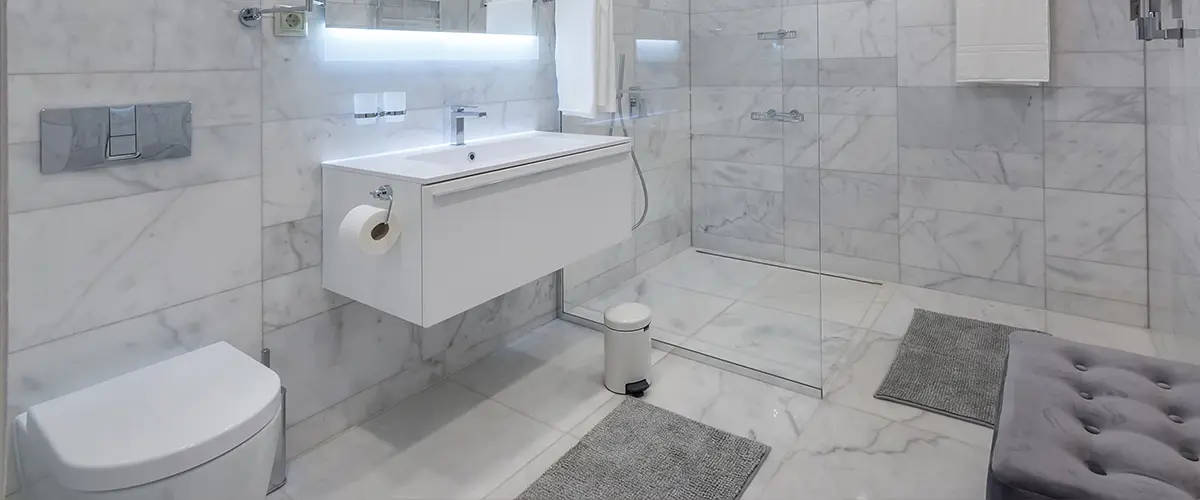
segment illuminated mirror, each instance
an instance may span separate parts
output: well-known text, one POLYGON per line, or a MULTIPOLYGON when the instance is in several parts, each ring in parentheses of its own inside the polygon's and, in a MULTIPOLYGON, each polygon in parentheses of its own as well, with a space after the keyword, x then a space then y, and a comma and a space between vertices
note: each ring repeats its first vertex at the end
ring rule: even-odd
POLYGON ((326 0, 326 23, 329 28, 360 28, 417 31, 429 31, 523 35, 532 35, 536 33, 535 0, 326 0))

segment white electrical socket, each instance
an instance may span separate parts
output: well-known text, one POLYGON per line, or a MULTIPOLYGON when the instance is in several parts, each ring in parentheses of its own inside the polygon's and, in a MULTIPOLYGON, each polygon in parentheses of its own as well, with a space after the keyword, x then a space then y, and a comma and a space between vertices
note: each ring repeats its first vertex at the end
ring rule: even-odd
POLYGON ((306 37, 308 33, 307 26, 307 12, 286 12, 274 14, 274 34, 279 37, 306 37))

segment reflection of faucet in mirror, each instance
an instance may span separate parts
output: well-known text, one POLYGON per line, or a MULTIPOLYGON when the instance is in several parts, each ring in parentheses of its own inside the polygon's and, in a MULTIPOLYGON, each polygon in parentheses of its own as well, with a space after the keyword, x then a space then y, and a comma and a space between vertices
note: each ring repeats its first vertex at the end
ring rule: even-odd
POLYGON ((483 111, 467 111, 470 109, 476 109, 478 106, 456 105, 450 105, 450 133, 452 137, 452 145, 459 146, 465 144, 465 118, 486 118, 487 113, 483 111))

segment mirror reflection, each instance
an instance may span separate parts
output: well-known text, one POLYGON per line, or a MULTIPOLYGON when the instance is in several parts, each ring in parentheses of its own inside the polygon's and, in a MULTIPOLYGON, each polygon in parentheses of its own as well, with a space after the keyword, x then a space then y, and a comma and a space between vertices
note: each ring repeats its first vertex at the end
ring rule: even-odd
POLYGON ((363 28, 420 31, 436 31, 530 35, 536 34, 535 24, 534 0, 326 0, 326 26, 337 28, 363 28))

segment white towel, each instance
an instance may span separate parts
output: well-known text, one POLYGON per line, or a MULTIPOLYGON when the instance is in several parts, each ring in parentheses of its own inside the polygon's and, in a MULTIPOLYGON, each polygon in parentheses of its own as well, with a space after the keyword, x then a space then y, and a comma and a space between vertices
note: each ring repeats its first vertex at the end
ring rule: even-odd
POLYGON ((1049 0, 957 0, 957 48, 956 73, 958 82, 967 83, 1038 84, 1050 81, 1050 45, 1049 0))
POLYGON ((612 0, 555 0, 555 56, 558 85, 559 110, 565 115, 587 118, 596 118, 616 111, 615 44, 613 34, 612 0))

